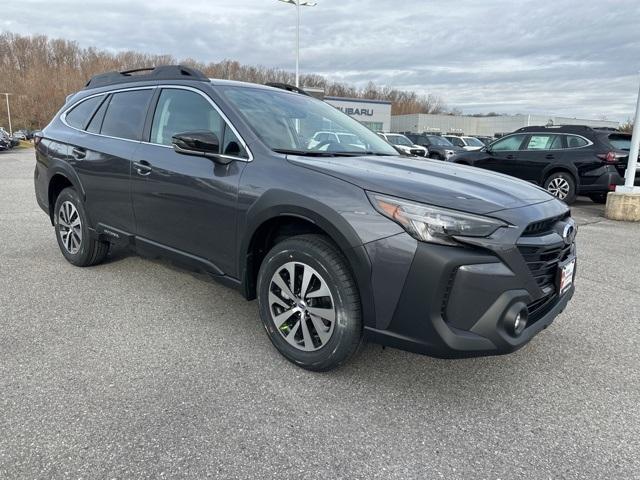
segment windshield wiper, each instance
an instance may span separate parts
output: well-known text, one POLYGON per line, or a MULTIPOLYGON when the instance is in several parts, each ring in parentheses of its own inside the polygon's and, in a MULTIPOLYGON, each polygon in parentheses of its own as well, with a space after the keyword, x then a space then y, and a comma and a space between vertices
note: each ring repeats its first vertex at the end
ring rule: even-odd
POLYGON ((389 154, 377 152, 367 151, 358 152, 346 151, 333 152, 321 151, 311 151, 287 149, 273 149, 275 152, 284 154, 293 155, 307 156, 314 157, 357 157, 370 155, 373 156, 388 156, 389 154))

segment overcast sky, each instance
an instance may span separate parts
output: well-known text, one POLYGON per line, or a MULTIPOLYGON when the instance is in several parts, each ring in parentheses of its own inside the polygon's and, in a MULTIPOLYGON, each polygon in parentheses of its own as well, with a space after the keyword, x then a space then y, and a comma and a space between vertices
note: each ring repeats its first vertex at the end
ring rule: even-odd
MULTIPOLYGON (((538 113, 624 120, 633 114, 640 76, 640 0, 453 0, 318 0, 318 6, 302 9, 302 30, 301 71, 362 86, 372 79, 375 83, 440 95, 450 108, 457 107, 468 113, 495 111, 506 113, 538 113)), ((294 69, 295 7, 273 0, 39 0, 6 1, 0 11, 0 30, 23 34, 44 34, 78 41, 81 46, 94 46, 115 51, 128 49, 207 61, 235 59, 243 63, 294 69)))

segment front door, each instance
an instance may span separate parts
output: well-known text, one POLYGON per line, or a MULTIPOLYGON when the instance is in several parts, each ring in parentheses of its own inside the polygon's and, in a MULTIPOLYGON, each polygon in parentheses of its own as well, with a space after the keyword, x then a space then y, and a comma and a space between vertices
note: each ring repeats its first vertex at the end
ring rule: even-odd
POLYGON ((487 149, 486 154, 483 158, 476 161, 475 165, 482 168, 514 176, 520 178, 519 173, 520 149, 526 136, 525 134, 517 134, 505 137, 492 144, 490 149, 487 149))
POLYGON ((247 153, 234 130, 225 120, 210 98, 201 91, 177 88, 163 88, 159 94, 152 121, 148 143, 142 143, 135 156, 132 172, 132 195, 136 226, 136 234, 140 241, 171 250, 186 257, 196 257, 210 262, 218 272, 235 276, 236 219, 236 208, 239 180, 247 161, 247 153), (220 140, 221 152, 235 158, 228 165, 221 165, 208 158, 176 153, 170 144, 173 134, 201 130, 213 132, 220 140))

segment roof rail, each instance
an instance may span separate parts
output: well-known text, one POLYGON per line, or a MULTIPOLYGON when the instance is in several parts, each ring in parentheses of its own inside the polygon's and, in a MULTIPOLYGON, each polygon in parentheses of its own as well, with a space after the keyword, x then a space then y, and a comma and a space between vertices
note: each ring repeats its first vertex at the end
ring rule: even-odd
POLYGON ((122 83, 141 81, 168 80, 190 80, 209 81, 208 77, 199 70, 189 67, 181 65, 163 65, 161 66, 135 69, 120 72, 114 71, 93 76, 85 85, 85 89, 95 88, 122 83), (140 72, 150 72, 145 75, 140 72))
POLYGON ((270 82, 265 84, 265 85, 270 87, 277 88, 296 93, 302 94, 307 96, 311 96, 309 93, 298 87, 289 84, 274 82, 270 82))

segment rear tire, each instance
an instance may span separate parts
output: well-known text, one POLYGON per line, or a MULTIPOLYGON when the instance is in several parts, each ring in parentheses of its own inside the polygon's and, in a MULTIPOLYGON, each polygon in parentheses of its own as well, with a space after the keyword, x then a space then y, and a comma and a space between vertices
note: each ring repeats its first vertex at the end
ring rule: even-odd
POLYGON ((95 265, 103 261, 109 250, 109 243, 96 240, 89 228, 89 222, 82 202, 76 191, 69 187, 62 190, 56 200, 54 210, 54 224, 56 237, 60 250, 67 261, 76 266, 83 267, 95 265))
POLYGON ((278 351, 288 360, 305 369, 313 371, 326 371, 336 368, 345 362, 357 351, 362 339, 362 324, 360 300, 358 290, 345 258, 332 242, 325 236, 312 234, 291 237, 275 245, 267 254, 261 265, 257 282, 259 309, 262 322, 271 341, 278 351))
POLYGON ((590 194, 589 197, 594 203, 601 204, 606 204, 608 193, 601 193, 599 194, 590 194))
POLYGON ((571 174, 564 172, 555 172, 548 176, 544 183, 544 188, 552 195, 568 204, 574 203, 577 195, 576 188, 576 182, 571 174))

